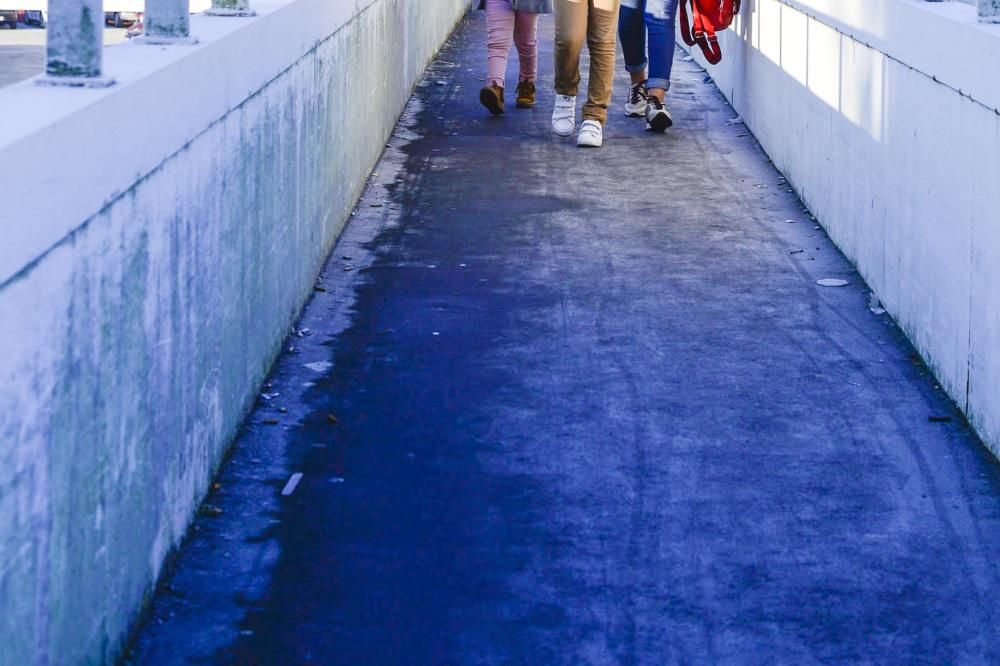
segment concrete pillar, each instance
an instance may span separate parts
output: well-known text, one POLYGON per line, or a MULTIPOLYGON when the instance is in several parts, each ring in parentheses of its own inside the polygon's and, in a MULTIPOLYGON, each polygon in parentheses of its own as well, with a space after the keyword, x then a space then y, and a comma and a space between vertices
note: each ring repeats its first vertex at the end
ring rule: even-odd
POLYGON ((103 0, 50 0, 48 11, 46 76, 40 78, 38 82, 48 85, 64 85, 82 87, 102 87, 113 84, 112 80, 102 76, 103 31, 104 25, 103 0))
POLYGON ((980 22, 989 23, 1000 23, 1000 0, 978 0, 978 10, 980 22))
POLYGON ((144 34, 140 41, 149 44, 165 44, 184 43, 189 44, 197 42, 190 35, 190 0, 145 0, 144 34))
POLYGON ((249 6, 249 0, 212 0, 212 7, 204 13, 207 15, 214 16, 253 16, 256 14, 249 6))

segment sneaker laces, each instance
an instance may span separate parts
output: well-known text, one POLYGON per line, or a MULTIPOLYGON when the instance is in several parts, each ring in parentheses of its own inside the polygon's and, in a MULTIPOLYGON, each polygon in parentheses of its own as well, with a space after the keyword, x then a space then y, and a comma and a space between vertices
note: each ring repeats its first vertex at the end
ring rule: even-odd
POLYGON ((656 110, 662 110, 665 108, 663 102, 660 101, 658 97, 650 95, 647 99, 647 103, 651 105, 656 110))
POLYGON ((630 86, 629 100, 632 105, 638 104, 645 99, 647 99, 644 83, 637 83, 630 86))

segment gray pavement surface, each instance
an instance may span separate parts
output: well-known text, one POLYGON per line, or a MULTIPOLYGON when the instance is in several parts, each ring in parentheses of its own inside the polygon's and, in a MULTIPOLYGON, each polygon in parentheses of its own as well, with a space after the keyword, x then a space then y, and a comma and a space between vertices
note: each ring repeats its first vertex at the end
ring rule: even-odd
POLYGON ((483 15, 474 12, 435 61, 404 116, 287 347, 180 553, 166 573, 129 657, 134 664, 833 664, 998 663, 999 470, 890 319, 869 312, 865 283, 812 220, 702 71, 679 58, 670 102, 677 124, 666 136, 651 135, 619 111, 627 81, 620 75, 604 149, 586 151, 550 134, 552 21, 542 22, 540 104, 492 119, 477 105, 484 58, 483 15), (849 280, 845 289, 819 287, 821 277, 849 280))
MULTIPOLYGON (((47 31, 36 27, 20 25, 18 30, 0 29, 0 87, 11 85, 43 73, 45 65, 45 43, 47 31)), ((104 39, 106 45, 110 46, 123 42, 126 30, 107 28, 104 39)))

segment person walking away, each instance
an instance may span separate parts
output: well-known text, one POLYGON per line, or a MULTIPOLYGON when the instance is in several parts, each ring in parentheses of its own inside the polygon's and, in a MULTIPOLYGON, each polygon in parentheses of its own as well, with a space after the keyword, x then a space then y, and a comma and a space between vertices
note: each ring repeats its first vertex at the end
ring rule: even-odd
POLYGON ((537 25, 539 14, 552 12, 552 0, 481 0, 480 8, 486 9, 487 37, 487 74, 486 85, 480 90, 480 101, 492 114, 499 115, 505 112, 504 88, 507 65, 512 43, 516 46, 519 58, 520 73, 516 94, 516 107, 521 108, 532 108, 536 99, 537 58, 537 25))
POLYGON ((679 2, 675 0, 621 0, 619 32, 626 68, 632 80, 625 106, 626 116, 645 118, 648 130, 663 132, 673 125, 672 116, 665 106, 665 94, 669 90, 676 42, 675 26, 679 2))
POLYGON ((616 37, 620 0, 555 0, 555 89, 557 94, 552 116, 552 131, 561 136, 570 136, 576 128, 576 97, 580 81, 579 60, 585 40, 590 51, 590 68, 588 86, 588 98, 583 108, 583 120, 577 138, 577 145, 585 147, 600 147, 603 143, 603 129, 607 119, 607 111, 611 100, 615 62, 616 37))

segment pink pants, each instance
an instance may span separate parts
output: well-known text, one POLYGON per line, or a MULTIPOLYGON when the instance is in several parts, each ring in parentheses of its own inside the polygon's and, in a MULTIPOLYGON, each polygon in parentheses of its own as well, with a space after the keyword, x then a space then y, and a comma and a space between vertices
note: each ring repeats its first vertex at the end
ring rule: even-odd
POLYGON ((486 0, 486 9, 488 60, 487 85, 494 83, 501 87, 505 87, 505 75, 512 42, 516 45, 520 63, 520 81, 534 81, 537 73, 537 28, 538 14, 513 10, 510 0, 486 0))

